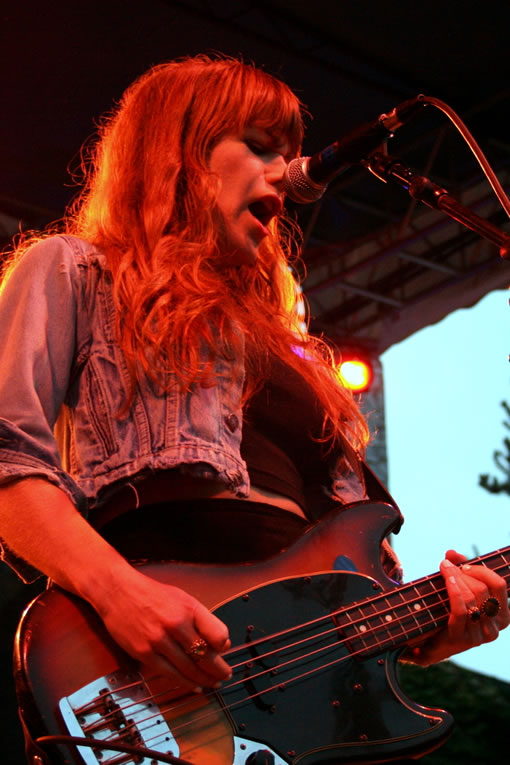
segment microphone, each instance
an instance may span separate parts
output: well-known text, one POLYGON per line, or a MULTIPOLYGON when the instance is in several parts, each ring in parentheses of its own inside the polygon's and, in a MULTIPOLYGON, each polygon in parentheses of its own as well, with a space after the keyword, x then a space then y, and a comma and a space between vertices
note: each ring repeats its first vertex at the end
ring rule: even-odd
POLYGON ((359 126, 342 138, 310 157, 301 157, 291 160, 286 169, 283 184, 284 192, 295 202, 304 204, 316 201, 320 198, 333 178, 348 166, 360 162, 373 152, 399 128, 427 104, 426 97, 421 94, 400 104, 387 114, 382 114, 375 120, 359 126))

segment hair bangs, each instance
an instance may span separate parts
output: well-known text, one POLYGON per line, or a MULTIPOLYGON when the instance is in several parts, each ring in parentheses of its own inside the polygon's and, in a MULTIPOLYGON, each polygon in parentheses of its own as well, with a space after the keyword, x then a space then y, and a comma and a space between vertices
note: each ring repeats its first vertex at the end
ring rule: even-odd
POLYGON ((284 139, 289 145, 289 154, 294 157, 299 153, 303 138, 304 128, 302 115, 305 111, 300 101, 287 85, 271 75, 237 59, 205 60, 201 57, 192 61, 197 68, 194 91, 190 107, 187 141, 192 142, 197 148, 202 160, 206 162, 212 146, 226 134, 241 135, 246 127, 258 127, 278 139, 284 139))
POLYGON ((295 156, 299 153, 302 145, 304 128, 302 115, 304 110, 302 105, 296 95, 283 83, 266 73, 253 67, 246 67, 243 78, 244 82, 244 106, 238 111, 238 120, 240 115, 243 128, 250 126, 262 129, 278 139, 284 138, 288 142, 290 155, 295 156))

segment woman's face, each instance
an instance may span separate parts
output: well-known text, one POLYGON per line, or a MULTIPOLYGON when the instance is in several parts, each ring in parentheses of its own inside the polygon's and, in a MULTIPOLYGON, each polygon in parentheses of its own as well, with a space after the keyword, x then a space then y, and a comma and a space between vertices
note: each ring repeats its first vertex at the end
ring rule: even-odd
POLYGON ((263 130, 256 128, 247 128, 241 137, 226 135, 214 147, 209 158, 209 169, 219 180, 220 185, 217 202, 221 215, 221 236, 220 241, 225 262, 231 265, 255 264, 259 247, 269 232, 267 227, 272 218, 280 213, 283 205, 282 181, 288 158, 289 148, 287 143, 276 140, 263 130))

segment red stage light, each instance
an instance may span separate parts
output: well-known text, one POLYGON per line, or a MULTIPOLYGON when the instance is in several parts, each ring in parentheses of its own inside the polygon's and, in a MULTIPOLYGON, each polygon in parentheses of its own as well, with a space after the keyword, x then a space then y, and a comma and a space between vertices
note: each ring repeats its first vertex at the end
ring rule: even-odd
POLYGON ((355 393, 361 393, 369 390, 373 380, 373 367, 367 359, 356 356, 347 356, 344 354, 341 362, 338 367, 338 372, 344 385, 355 393))

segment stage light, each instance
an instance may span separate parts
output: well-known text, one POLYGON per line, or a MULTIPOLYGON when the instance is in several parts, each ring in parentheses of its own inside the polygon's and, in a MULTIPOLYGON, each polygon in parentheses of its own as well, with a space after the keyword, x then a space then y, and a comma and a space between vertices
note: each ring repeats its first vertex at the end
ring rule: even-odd
POLYGON ((373 381, 373 369, 369 360, 360 355, 342 353, 342 360, 338 366, 338 373, 344 385, 355 393, 360 393, 367 392, 370 388, 373 381))

